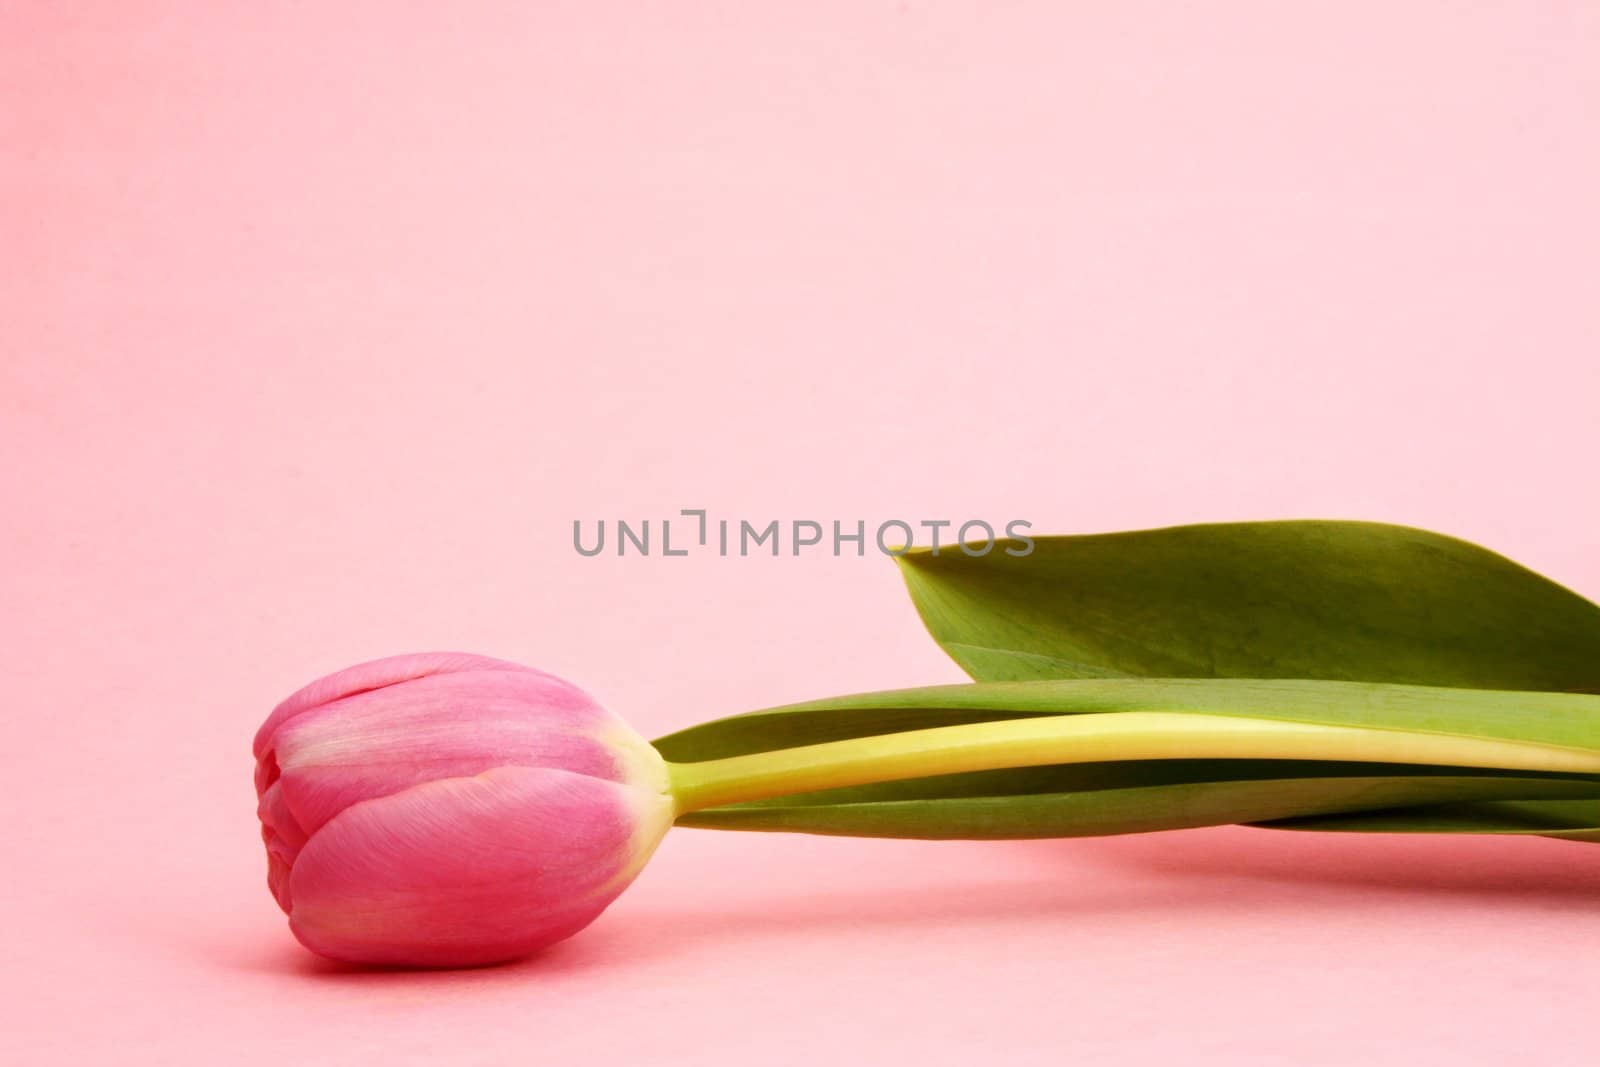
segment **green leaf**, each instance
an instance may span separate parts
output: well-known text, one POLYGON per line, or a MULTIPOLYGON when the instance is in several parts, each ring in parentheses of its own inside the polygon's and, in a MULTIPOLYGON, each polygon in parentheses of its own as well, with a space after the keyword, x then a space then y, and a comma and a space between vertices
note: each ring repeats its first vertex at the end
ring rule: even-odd
MULTIPOLYGON (((953 658, 978 680, 1135 675, 1339 678, 1435 685, 1600 692, 1600 607, 1492 552, 1455 539, 1411 528, 1351 522, 1279 522, 1198 526, 1085 537, 1041 538, 1032 556, 911 553, 900 559, 909 589, 929 629, 953 658)), ((1530 823, 1554 826, 1553 835, 1582 837, 1586 830, 1568 827, 1574 808, 1543 800, 1514 807, 1481 804, 1409 810, 1405 819, 1388 814, 1300 820, 1302 829, 1382 830, 1447 828, 1460 832, 1529 832, 1530 823)))
MULTIPOLYGON (((1590 776, 1541 775, 1333 761, 1156 760, 1064 765, 924 778, 723 807, 684 816, 684 826, 899 837, 1056 837, 1261 821, 1448 802, 1600 796, 1600 779, 1590 776)), ((1155 711, 1254 717, 1347 726, 1420 731, 1600 749, 1600 696, 1319 681, 1120 678, 988 683, 918 688, 832 698, 713 721, 656 741, 661 754, 676 762, 692 762, 928 727, 1046 715, 1155 711)))
MULTIPOLYGON (((1445 801, 1579 797, 1600 805, 1600 781, 1531 776, 1443 775, 1435 771, 1410 775, 1336 775, 1329 777, 1246 778, 1184 782, 1163 785, 975 795, 914 796, 902 799, 840 801, 822 793, 710 809, 680 817, 680 824, 707 828, 926 839, 993 839, 1088 836, 1176 829, 1329 814, 1334 815, 1445 801)), ((871 786, 866 792, 894 793, 892 789, 871 786)))
POLYGON ((1424 530, 1362 522, 1292 521, 1206 525, 1090 536, 1037 538, 1031 555, 1008 555, 1018 542, 1001 542, 982 558, 952 548, 912 550, 898 559, 917 609, 934 638, 978 681, 1089 677, 1298 678, 1391 682, 1476 688, 1600 692, 1600 607, 1489 550, 1424 530))
MULTIPOLYGON (((1500 556, 1451 538, 1407 528, 1348 522, 1284 522, 1203 526, 1085 537, 1039 538, 1031 556, 1008 556, 1004 542, 986 557, 916 550, 900 559, 917 607, 936 639, 981 684, 862 695, 797 705, 702 725, 658 742, 670 760, 701 760, 902 730, 1046 714, 1154 710, 1240 715, 1594 746, 1600 733, 1600 707, 1593 699, 1546 692, 1462 694, 1461 689, 1600 691, 1600 608, 1500 556)), ((1493 832, 1545 832, 1582 837, 1586 813, 1569 805, 1590 786, 1516 775, 1305 761, 1264 772, 1241 761, 1144 761, 932 778, 716 809, 684 818, 692 825, 899 836, 1054 836, 1239 821, 1312 829, 1384 829, 1411 823, 1493 832)))
POLYGON ((1112 678, 959 684, 858 694, 790 705, 704 723, 654 742, 666 759, 689 762, 915 729, 1046 715, 1132 711, 1156 711, 1252 717, 1332 725, 1369 727, 1524 741, 1571 747, 1600 748, 1600 694, 1486 690, 1322 680, 1147 678, 1112 678))

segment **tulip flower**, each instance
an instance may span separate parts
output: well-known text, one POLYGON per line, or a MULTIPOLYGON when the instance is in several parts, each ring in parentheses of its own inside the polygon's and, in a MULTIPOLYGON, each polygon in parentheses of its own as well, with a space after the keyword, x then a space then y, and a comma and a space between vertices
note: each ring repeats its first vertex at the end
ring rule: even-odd
MULTIPOLYGON (((1144 815, 1146 829, 1349 811, 1420 799, 1593 796, 1600 792, 1600 752, 1586 746, 1295 720, 1363 706, 1347 682, 1270 687, 1275 712, 1253 717, 1218 713, 1230 700, 1255 713, 1247 686, 1154 687, 1114 683, 1109 704, 1103 682, 943 687, 853 698, 768 712, 780 718, 843 709, 960 708, 975 697, 1012 718, 904 731, 670 764, 647 742, 577 688, 539 671, 469 654, 398 656, 350 668, 306 687, 278 706, 256 737, 257 784, 270 887, 300 942, 321 955, 350 962, 438 966, 477 965, 526 956, 587 926, 632 881, 676 817, 764 816, 761 800, 967 773, 1032 767, 1221 760, 1373 763, 1475 769, 1478 777, 1395 776, 1395 781, 1298 779, 1263 798, 1256 780, 1238 797, 1214 782, 1209 807, 1191 797, 1144 815)), ((1478 710, 1484 694, 1410 694, 1415 687, 1387 687, 1384 713, 1403 722, 1408 697, 1425 713, 1478 710)), ((1065 836, 1075 832, 1069 825, 951 834, 827 825, 766 827, 885 836, 1065 836)), ((1552 693, 1525 704, 1555 712, 1594 711, 1600 698, 1552 693)))
POLYGON ((1024 560, 909 553, 899 559, 923 620, 974 683, 853 695, 719 719, 649 742, 579 689, 543 672, 482 656, 442 653, 396 657, 349 668, 302 688, 274 710, 255 738, 257 802, 272 892, 297 938, 312 951, 345 962, 432 966, 482 965, 529 955, 586 927, 629 885, 672 825, 889 837, 959 838, 1067 837, 1237 823, 1309 830, 1516 833, 1600 841, 1600 608, 1480 548, 1420 531, 1366 524, 1270 522, 1086 538, 1043 538, 1024 560))
POLYGON ((299 941, 318 954, 351 962, 448 966, 490 963, 522 956, 567 936, 591 922, 633 879, 669 827, 673 813, 663 760, 648 743, 578 689, 543 672, 480 656, 437 654, 394 657, 347 669, 305 687, 277 706, 256 737, 258 810, 267 851, 269 885, 299 941))

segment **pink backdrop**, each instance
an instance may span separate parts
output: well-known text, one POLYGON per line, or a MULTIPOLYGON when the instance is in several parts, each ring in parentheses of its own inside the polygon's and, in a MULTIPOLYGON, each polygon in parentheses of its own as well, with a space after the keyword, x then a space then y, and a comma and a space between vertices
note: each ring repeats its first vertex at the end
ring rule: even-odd
POLYGON ((648 733, 790 699, 959 678, 924 633, 884 559, 580 559, 569 546, 573 518, 652 517, 699 505, 731 518, 1025 518, 1054 533, 1262 516, 1346 516, 1425 524, 1490 544, 1588 594, 1600 596, 1600 301, 1600 12, 1592 3, 465 4, 8 4, 0 15, 0 402, 7 861, 3 1044, 43 1059, 470 1063, 1013 1062, 1580 1063, 1600 1055, 1589 1019, 1600 983, 1600 849, 1541 840, 1366 839, 1227 830, 1084 842, 929 845, 675 831, 639 883, 590 931, 534 962, 470 974, 340 974, 299 950, 267 894, 249 779, 251 734, 270 704, 314 674, 391 651, 459 647, 531 662, 582 683, 648 733))

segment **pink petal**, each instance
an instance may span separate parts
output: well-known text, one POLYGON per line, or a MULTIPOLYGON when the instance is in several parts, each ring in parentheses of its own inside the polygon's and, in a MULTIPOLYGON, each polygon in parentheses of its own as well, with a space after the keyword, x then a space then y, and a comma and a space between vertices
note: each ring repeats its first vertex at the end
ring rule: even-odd
POLYGON ((274 732, 285 721, 308 710, 352 695, 434 675, 476 670, 524 671, 537 674, 543 673, 510 662, 467 653, 436 652, 399 655, 358 664, 309 683, 278 704, 254 738, 254 754, 259 758, 267 748, 274 732))
POLYGON ((632 879, 670 823, 671 805, 666 795, 555 769, 500 768, 475 777, 435 781, 346 809, 323 827, 304 848, 293 866, 291 928, 307 948, 332 958, 359 962, 451 966, 491 963, 524 956, 571 934, 591 922, 632 879))
POLYGON ((546 767, 620 781, 631 772, 614 740, 629 735, 625 726, 576 688, 534 672, 482 671, 429 677, 349 697, 283 724, 272 741, 280 776, 274 785, 300 828, 310 835, 345 808, 361 801, 392 794, 429 780, 472 776, 499 766, 546 767))
POLYGON ((292 862, 295 855, 305 844, 308 836, 286 804, 281 780, 269 786, 259 799, 257 814, 265 830, 271 831, 273 838, 283 843, 285 860, 292 862))
POLYGON ((276 780, 280 773, 276 762, 275 754, 269 750, 257 759, 254 778, 255 787, 259 798, 276 780))
POLYGON ((286 914, 292 914, 292 899, 290 895, 291 864, 273 852, 269 846, 268 859, 268 886, 275 900, 286 914))

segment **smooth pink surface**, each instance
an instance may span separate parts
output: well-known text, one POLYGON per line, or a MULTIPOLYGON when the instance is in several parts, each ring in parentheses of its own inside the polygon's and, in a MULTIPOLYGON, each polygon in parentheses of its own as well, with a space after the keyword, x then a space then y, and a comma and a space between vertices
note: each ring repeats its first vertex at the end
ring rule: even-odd
POLYGON ((462 974, 341 974, 295 946, 265 890, 249 780, 251 735, 272 703, 307 678, 368 657, 427 647, 479 650, 569 677, 648 734, 786 699, 959 678, 924 634, 884 559, 578 558, 570 522, 660 516, 691 506, 736 519, 1029 518, 1040 531, 1092 531, 1211 519, 1337 515, 1423 524, 1486 543, 1600 597, 1600 302, 1600 25, 1594 4, 759 4, 193 5, 7 5, 0 15, 0 438, 5 707, 5 1054, 89 1062, 426 1063, 1036 1062, 1041 1063, 1594 1063, 1600 964, 1600 848, 1538 840, 1358 839, 1222 830, 1104 841, 994 844, 880 843, 674 831, 641 879, 595 926, 536 962, 462 974))

